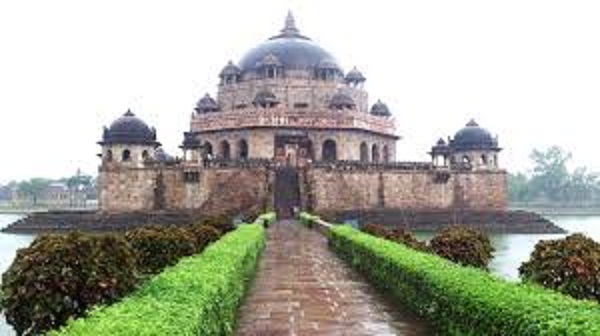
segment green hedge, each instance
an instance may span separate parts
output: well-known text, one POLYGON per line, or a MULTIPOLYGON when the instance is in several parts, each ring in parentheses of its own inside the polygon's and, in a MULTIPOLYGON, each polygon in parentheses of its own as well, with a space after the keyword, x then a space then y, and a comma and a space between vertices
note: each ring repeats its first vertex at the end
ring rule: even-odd
POLYGON ((141 288, 120 302, 113 305, 94 309, 87 318, 70 321, 67 326, 51 335, 224 335, 231 334, 234 328, 236 311, 243 298, 248 279, 254 274, 260 252, 265 244, 265 235, 263 226, 259 224, 242 225, 237 229, 227 234, 207 248, 203 253, 181 259, 179 263, 165 270, 150 280, 141 288))
POLYGON ((320 217, 311 214, 306 212, 301 212, 299 216, 300 223, 310 228, 311 228, 314 226, 314 222, 320 219, 320 217))
POLYGON ((330 237, 330 243, 334 250, 351 262, 353 266, 364 273, 373 282, 383 287, 406 306, 433 323, 439 334, 448 335, 600 335, 600 305, 590 301, 580 301, 537 286, 507 282, 478 269, 460 266, 437 256, 413 250, 402 245, 362 233, 348 226, 335 226, 330 237))

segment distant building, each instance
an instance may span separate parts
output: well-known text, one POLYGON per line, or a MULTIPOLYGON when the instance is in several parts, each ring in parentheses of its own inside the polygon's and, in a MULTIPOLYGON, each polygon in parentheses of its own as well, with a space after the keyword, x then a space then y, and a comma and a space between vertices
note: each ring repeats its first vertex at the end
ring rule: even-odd
POLYGON ((171 209, 199 209, 203 211, 234 210, 258 204, 275 208, 284 213, 295 207, 312 210, 368 209, 373 208, 445 209, 450 208, 498 209, 506 206, 506 172, 499 167, 497 138, 472 121, 447 141, 440 139, 431 149, 429 162, 399 162, 396 146, 398 139, 392 110, 380 99, 371 105, 364 84, 367 77, 355 67, 346 73, 331 54, 299 31, 290 13, 282 31, 248 51, 237 64, 229 60, 218 75, 219 81, 216 99, 206 93, 197 103, 191 116, 189 131, 184 133, 181 158, 175 158, 165 153, 157 139, 156 131, 129 111, 104 129, 99 177, 99 207, 108 212, 171 209))

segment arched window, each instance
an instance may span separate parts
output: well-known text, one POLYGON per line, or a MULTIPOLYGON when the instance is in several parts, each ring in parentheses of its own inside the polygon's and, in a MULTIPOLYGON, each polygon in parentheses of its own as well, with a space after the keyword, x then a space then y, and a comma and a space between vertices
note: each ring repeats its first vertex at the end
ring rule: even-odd
POLYGON ((334 140, 328 139, 323 143, 322 148, 322 160, 325 161, 336 161, 337 159, 337 148, 336 143, 334 140))
POLYGON ((105 159, 107 163, 108 162, 112 162, 113 158, 113 154, 112 150, 107 150, 105 159))
POLYGON ((383 149, 383 162, 387 163, 390 162, 390 154, 389 149, 387 145, 384 145, 382 151, 383 149))
POLYGON ((363 162, 368 162, 369 160, 369 154, 368 145, 364 142, 362 142, 360 146, 360 161, 363 162))
POLYGON ((207 141, 204 145, 204 154, 207 155, 213 155, 213 147, 211 143, 207 141))
POLYGON ((147 150, 144 150, 142 153, 142 160, 145 161, 149 159, 149 154, 147 150))
POLYGON ((379 149, 377 144, 374 144, 372 147, 372 162, 378 163, 380 159, 379 153, 379 149))
POLYGON ((462 162, 465 164, 470 164, 470 158, 466 155, 464 155, 462 159, 462 162))
POLYGON ((485 154, 483 156, 482 154, 480 158, 480 162, 482 165, 486 165, 488 164, 488 160, 485 154))
POLYGON ((231 158, 230 145, 228 141, 224 140, 220 142, 220 158, 224 160, 230 160, 231 158))
POLYGON ((244 160, 248 159, 249 153, 248 144, 246 140, 245 139, 241 139, 238 143, 238 157, 240 160, 244 160))
POLYGON ((125 162, 130 161, 131 157, 131 153, 129 149, 124 149, 122 153, 122 161, 125 162))

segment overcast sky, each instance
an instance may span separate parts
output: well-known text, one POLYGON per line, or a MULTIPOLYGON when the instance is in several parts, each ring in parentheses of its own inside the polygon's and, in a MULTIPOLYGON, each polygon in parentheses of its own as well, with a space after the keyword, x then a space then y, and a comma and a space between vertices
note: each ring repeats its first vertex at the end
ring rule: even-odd
POLYGON ((195 102, 206 92, 215 93, 219 72, 229 59, 238 61, 248 49, 281 30, 287 9, 293 10, 299 30, 331 52, 346 70, 356 65, 367 77, 366 85, 372 103, 379 98, 387 102, 394 114, 402 140, 397 144, 399 160, 427 160, 426 152, 438 138, 452 135, 472 118, 498 136, 502 147, 501 164, 510 170, 528 169, 530 150, 557 144, 574 153, 575 163, 600 171, 598 116, 600 110, 600 1, 478 1, 280 1, 199 1, 22 1, 0 1, 0 182, 37 176, 58 177, 74 173, 79 167, 86 173, 96 173, 102 128, 129 109, 157 128, 159 138, 169 152, 176 154, 195 102))

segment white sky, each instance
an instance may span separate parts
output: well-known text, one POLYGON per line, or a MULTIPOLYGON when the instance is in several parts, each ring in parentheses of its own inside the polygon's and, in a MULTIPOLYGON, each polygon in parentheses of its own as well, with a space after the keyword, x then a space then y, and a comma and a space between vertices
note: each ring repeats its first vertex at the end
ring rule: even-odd
POLYGON ((0 182, 37 176, 57 177, 73 174, 77 168, 95 174, 102 128, 129 109, 158 129, 158 137, 169 152, 176 154, 195 102, 206 92, 215 93, 218 73, 230 58, 237 62, 248 49, 281 30, 287 9, 292 9, 299 29, 332 53, 347 71, 355 64, 366 76, 371 102, 381 97, 393 110, 402 139, 398 146, 398 158, 404 160, 427 160, 426 151, 441 136, 452 135, 472 117, 500 137, 502 164, 510 170, 528 169, 528 155, 532 149, 558 144, 573 152, 576 163, 600 171, 597 116, 600 110, 600 1, 528 1, 524 0, 484 1, 312 1, 260 1, 74 1, 4 1, 0 1, 0 182))

